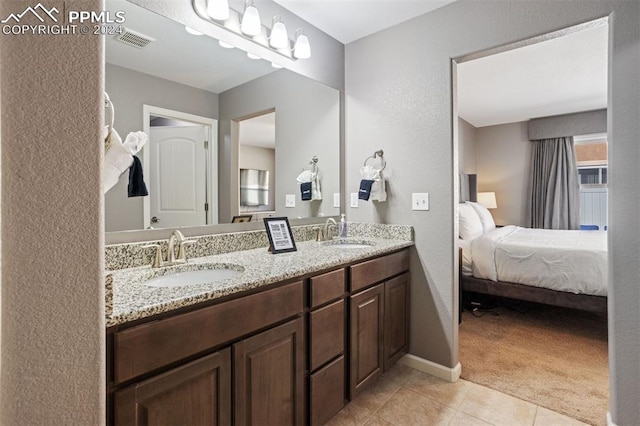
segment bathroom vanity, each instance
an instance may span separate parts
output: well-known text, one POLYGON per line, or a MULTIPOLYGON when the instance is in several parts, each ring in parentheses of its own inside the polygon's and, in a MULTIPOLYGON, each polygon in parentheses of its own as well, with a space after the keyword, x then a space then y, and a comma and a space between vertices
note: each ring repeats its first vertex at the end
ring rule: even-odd
MULTIPOLYGON (((203 299, 186 296, 183 307, 175 299, 179 290, 156 291, 156 298, 144 307, 135 296, 125 296, 136 308, 121 316, 117 305, 108 320, 107 339, 108 424, 227 424, 282 425, 323 424, 387 370, 408 350, 409 276, 409 241, 377 240, 370 248, 344 249, 311 241, 300 243, 298 252, 274 255, 258 249, 213 256, 215 262, 231 260, 248 268, 237 278, 228 280, 238 291, 227 289, 206 293, 203 299)), ((136 286, 144 285, 131 278, 149 271, 147 266, 113 273, 112 296, 116 301, 119 292, 137 293, 136 286)))

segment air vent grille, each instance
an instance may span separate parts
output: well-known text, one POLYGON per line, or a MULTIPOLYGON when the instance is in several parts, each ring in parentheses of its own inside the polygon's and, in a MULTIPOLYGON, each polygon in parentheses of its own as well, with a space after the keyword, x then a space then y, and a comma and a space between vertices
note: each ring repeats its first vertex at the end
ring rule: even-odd
POLYGON ((114 38, 119 41, 130 46, 136 47, 141 49, 145 47, 150 43, 157 40, 153 38, 138 32, 131 30, 125 27, 123 32, 114 38))

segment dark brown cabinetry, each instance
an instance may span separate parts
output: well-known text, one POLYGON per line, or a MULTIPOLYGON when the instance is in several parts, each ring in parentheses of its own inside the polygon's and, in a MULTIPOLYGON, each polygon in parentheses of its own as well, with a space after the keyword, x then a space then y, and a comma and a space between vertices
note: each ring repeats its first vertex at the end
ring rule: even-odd
POLYGON ((303 320, 300 318, 239 342, 233 345, 235 371, 234 382, 235 408, 235 425, 300 425, 304 423, 304 343, 303 320))
POLYGON ((118 425, 304 425, 322 425, 408 351, 409 250, 394 253, 295 281, 274 285, 264 290, 172 314, 166 314, 137 323, 113 327, 107 333, 108 423, 118 425))
POLYGON ((140 426, 169 425, 229 425, 231 421, 231 354, 228 348, 152 378, 114 392, 115 409, 114 413, 115 423, 140 426))
POLYGON ((351 400, 391 366, 408 351, 409 276, 409 256, 406 250, 351 266, 351 288, 349 321, 350 325, 350 376, 349 395, 351 400))

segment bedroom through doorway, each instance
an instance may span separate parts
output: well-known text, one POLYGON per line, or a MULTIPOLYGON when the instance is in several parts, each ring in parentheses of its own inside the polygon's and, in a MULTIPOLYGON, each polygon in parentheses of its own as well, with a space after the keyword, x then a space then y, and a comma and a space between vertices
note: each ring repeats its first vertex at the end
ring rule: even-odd
POLYGON ((453 139, 456 219, 455 232, 458 286, 460 319, 458 337, 462 378, 497 390, 589 424, 605 425, 608 408, 607 306, 607 87, 609 22, 604 18, 558 31, 452 60, 454 135, 453 139))

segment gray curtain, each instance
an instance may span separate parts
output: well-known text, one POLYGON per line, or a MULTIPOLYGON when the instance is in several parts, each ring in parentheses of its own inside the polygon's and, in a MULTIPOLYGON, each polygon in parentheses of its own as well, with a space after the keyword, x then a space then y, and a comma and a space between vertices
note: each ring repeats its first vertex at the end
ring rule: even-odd
POLYGON ((533 147, 529 193, 529 215, 528 220, 529 226, 533 228, 556 229, 579 229, 580 214, 579 187, 578 175, 573 144, 573 137, 561 137, 552 139, 536 140, 532 141, 533 147))

